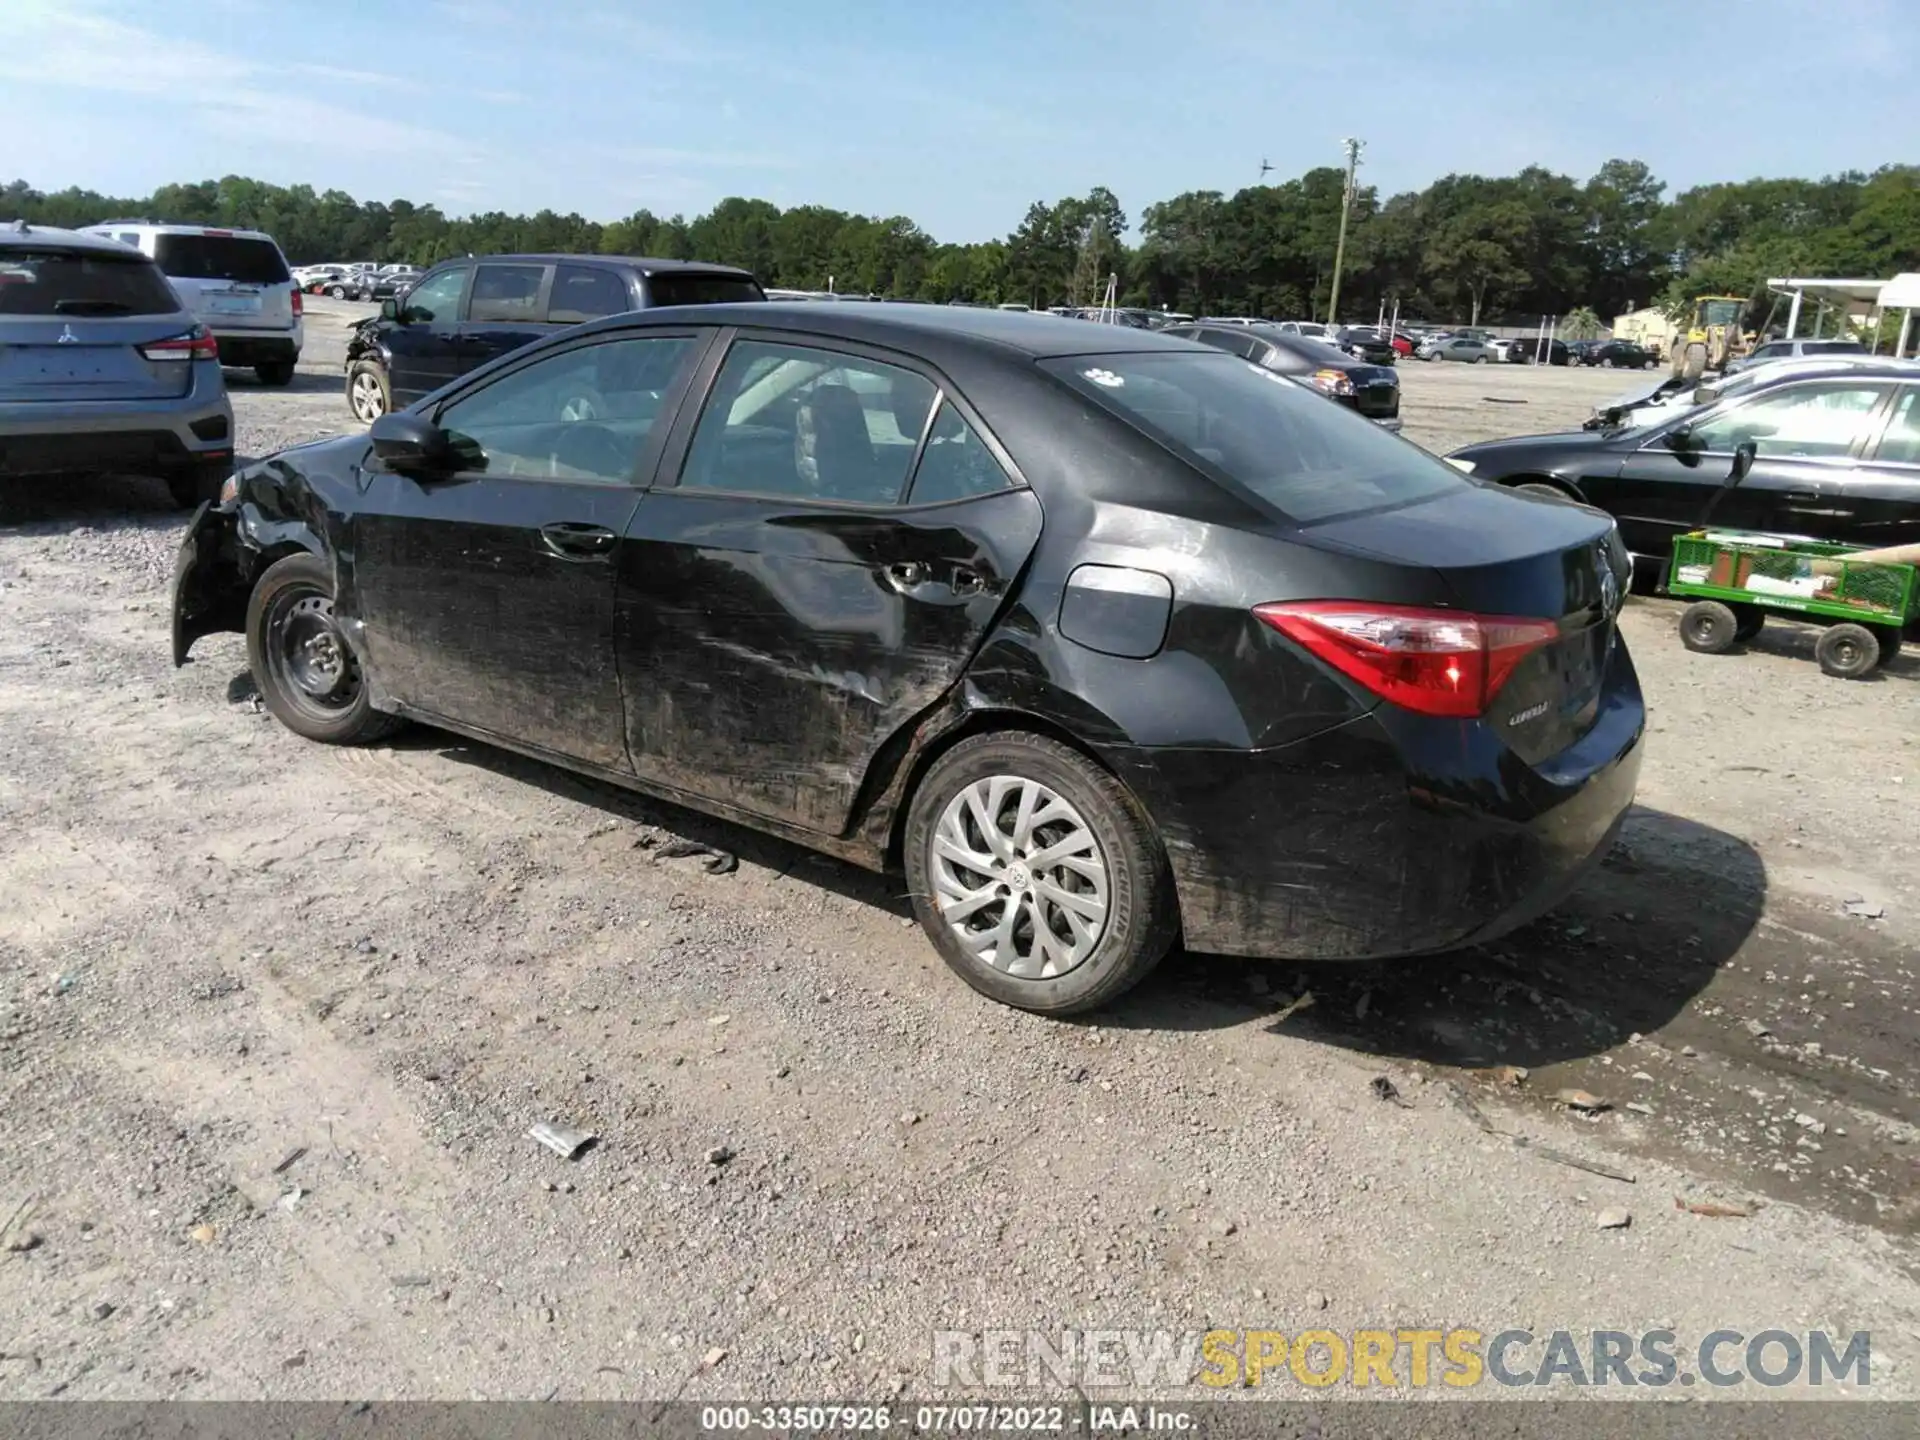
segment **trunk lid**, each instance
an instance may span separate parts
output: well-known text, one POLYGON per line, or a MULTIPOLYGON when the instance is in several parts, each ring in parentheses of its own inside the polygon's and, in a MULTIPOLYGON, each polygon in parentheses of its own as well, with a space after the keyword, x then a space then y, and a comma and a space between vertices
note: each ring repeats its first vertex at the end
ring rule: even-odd
POLYGON ((138 347, 179 335, 191 325, 185 316, 94 318, 76 315, 47 317, 0 316, 0 403, 132 400, 175 398, 186 394, 192 382, 193 362, 177 360, 148 361, 138 347))
POLYGON ((1356 515, 1308 527, 1301 536, 1310 543, 1426 570, 1437 576, 1443 588, 1436 601, 1484 616, 1512 616, 1555 620, 1560 637, 1526 656, 1500 690, 1482 720, 1526 763, 1537 763, 1569 747, 1591 728, 1597 715, 1630 573, 1629 558, 1609 516, 1575 503, 1473 483, 1428 501, 1387 511, 1356 515))

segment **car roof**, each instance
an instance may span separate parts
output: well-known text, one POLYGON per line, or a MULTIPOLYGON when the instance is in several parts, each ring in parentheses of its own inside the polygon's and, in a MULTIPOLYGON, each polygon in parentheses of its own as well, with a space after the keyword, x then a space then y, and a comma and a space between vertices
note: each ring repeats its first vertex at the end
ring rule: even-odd
POLYGON ((543 264, 560 262, 635 268, 647 274, 687 271, 709 274, 720 274, 755 279, 751 271, 723 264, 648 257, 596 254, 551 253, 503 253, 450 257, 436 264, 514 262, 543 264))
POLYGON ((22 222, 10 222, 0 226, 0 248, 44 248, 56 246, 60 248, 81 251, 109 253, 119 256, 140 253, 122 243, 86 232, 22 222))
POLYGON ((96 234, 105 229, 146 231, 161 234, 199 235, 203 234, 276 243, 268 233, 250 229, 226 226, 161 223, 139 220, 109 220, 87 227, 96 234))
POLYGON ((882 346, 909 348, 910 342, 1004 354, 1012 352, 1037 358, 1146 351, 1190 352, 1199 347, 1191 342, 1140 327, 1095 324, 1040 312, 1015 312, 937 304, 853 301, 834 305, 791 305, 748 302, 658 308, 605 318, 582 329, 616 329, 635 324, 673 324, 731 325, 793 331, 882 346))

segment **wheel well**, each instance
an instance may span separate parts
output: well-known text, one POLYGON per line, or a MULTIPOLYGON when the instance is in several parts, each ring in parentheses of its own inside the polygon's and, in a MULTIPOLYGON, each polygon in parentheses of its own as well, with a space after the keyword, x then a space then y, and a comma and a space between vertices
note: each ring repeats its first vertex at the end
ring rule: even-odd
POLYGON ((1501 483, 1509 488, 1517 488, 1524 485, 1532 485, 1548 487, 1570 498, 1584 502, 1583 498, 1574 487, 1550 476, 1538 474, 1520 474, 1505 478, 1501 483))
POLYGON ((1024 731, 1044 736, 1078 753, 1112 777, 1132 794, 1132 789, 1093 749, 1066 727, 1024 711, 984 710, 973 712, 929 743, 912 761, 901 787, 889 825, 885 856, 888 867, 896 869, 901 865, 904 830, 912 797, 935 761, 963 741, 987 733, 1024 731))

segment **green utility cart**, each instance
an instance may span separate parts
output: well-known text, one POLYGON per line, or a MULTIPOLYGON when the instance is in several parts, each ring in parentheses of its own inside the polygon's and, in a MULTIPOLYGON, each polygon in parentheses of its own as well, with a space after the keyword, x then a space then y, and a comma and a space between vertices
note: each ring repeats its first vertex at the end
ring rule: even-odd
POLYGON ((1771 613, 1825 626, 1815 653, 1825 674, 1852 679, 1863 678, 1900 651, 1903 628, 1914 618, 1920 570, 1908 564, 1848 561, 1861 547, 1806 541, 1748 532, 1704 528, 1675 538, 1667 589, 1672 595, 1693 600, 1681 616, 1680 636, 1688 650, 1718 654, 1757 635, 1771 613))

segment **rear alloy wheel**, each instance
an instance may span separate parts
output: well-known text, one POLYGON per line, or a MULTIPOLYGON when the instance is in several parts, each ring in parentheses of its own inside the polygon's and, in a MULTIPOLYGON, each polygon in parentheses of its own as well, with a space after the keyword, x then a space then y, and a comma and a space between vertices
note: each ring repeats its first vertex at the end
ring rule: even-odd
POLYGON ((331 298, 338 299, 345 299, 349 295, 347 290, 343 285, 336 284, 329 287, 326 292, 331 298))
POLYGON ((347 382, 347 396, 352 414, 364 424, 370 424, 391 409, 390 391, 384 368, 373 361, 359 360, 349 367, 347 382))
POLYGON ((332 567, 308 553, 276 561, 261 577, 249 600, 246 633, 251 670, 265 705, 285 727, 306 738, 332 744, 365 744, 385 737, 403 724, 398 718, 373 709, 357 658, 334 619, 332 567))
POLYGON ((257 377, 262 384, 274 387, 283 387, 290 384, 295 372, 295 363, 288 361, 258 364, 254 368, 257 377))
POLYGON ((1680 635, 1683 645, 1691 651, 1706 654, 1722 654, 1736 643, 1739 623, 1732 609, 1719 601, 1703 600, 1692 603, 1683 611, 1680 622, 1680 635))
POLYGON ((1815 655, 1824 673, 1839 678, 1862 679, 1878 667, 1882 658, 1881 643, 1874 631, 1858 624, 1840 623, 1826 629, 1817 643, 1815 655))
POLYGON ((1163 847, 1139 804, 1119 782, 1075 750, 1028 732, 998 732, 964 740, 934 763, 911 797, 903 842, 907 878, 917 916, 946 963, 973 988, 1000 1002, 1039 1013, 1065 1015, 1097 1008, 1136 985, 1168 951, 1178 931, 1177 905, 1163 847))
POLYGON ((1475 357, 1474 364, 1484 364, 1488 363, 1489 356, 1483 354, 1475 357))

